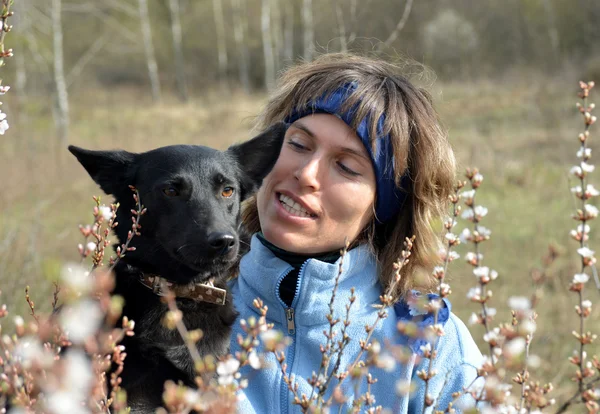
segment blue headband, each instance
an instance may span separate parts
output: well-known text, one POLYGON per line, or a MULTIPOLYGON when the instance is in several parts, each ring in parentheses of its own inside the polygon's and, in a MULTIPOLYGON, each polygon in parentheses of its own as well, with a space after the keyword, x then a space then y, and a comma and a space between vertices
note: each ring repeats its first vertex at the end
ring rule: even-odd
MULTIPOLYGON (((376 214, 378 223, 385 223, 400 211, 406 198, 406 191, 396 186, 394 176, 394 162, 393 149, 389 135, 383 135, 385 115, 381 116, 377 123, 377 137, 375 141, 375 151, 373 151, 369 131, 370 116, 368 114, 357 127, 356 132, 367 150, 371 159, 374 168, 376 180, 376 214)), ((317 113, 325 113, 334 115, 344 121, 347 125, 351 126, 358 105, 343 113, 342 107, 355 88, 355 84, 350 84, 342 87, 330 94, 310 103, 306 109, 296 110, 284 120, 289 124, 303 117, 317 113)), ((401 182, 402 187, 408 188, 409 182, 408 173, 404 173, 401 182)))

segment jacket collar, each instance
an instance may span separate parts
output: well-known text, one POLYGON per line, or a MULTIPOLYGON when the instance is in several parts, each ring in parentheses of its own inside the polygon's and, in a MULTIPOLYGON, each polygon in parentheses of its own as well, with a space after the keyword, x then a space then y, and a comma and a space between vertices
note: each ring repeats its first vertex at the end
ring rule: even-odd
MULTIPOLYGON (((366 245, 360 245, 332 264, 313 259, 309 259, 303 263, 300 269, 296 294, 292 304, 294 310, 296 326, 308 326, 327 323, 326 317, 329 312, 329 304, 339 270, 340 260, 344 261, 335 300, 336 317, 342 317, 350 298, 350 288, 354 286, 356 299, 352 307, 354 315, 370 312, 372 304, 378 303, 381 292, 381 286, 378 281, 376 260, 373 254, 366 245)), ((278 297, 279 284, 285 275, 292 271, 293 267, 277 257, 253 235, 250 252, 242 258, 238 283, 241 301, 251 308, 254 298, 260 298, 268 307, 269 319, 284 324, 286 320, 286 306, 278 297)))

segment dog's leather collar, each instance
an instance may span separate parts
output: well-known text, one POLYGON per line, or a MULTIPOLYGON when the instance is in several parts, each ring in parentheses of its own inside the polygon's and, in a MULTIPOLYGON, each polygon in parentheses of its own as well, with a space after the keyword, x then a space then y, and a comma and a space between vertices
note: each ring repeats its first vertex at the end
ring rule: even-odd
POLYGON ((226 297, 226 290, 216 287, 198 283, 193 283, 185 285, 180 285, 172 283, 157 275, 147 274, 141 274, 138 281, 144 286, 153 291, 153 293, 159 296, 166 296, 168 291, 172 292, 177 298, 186 298, 201 302, 211 303, 221 305, 225 305, 226 297))

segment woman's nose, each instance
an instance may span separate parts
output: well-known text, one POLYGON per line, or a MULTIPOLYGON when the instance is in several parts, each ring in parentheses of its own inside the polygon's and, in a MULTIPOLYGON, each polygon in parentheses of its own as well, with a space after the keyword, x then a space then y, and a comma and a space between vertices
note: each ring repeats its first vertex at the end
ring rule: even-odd
POLYGON ((319 173, 321 160, 317 157, 313 157, 305 161, 295 172, 294 177, 299 181, 300 185, 313 188, 313 190, 317 190, 320 188, 320 184, 319 173))

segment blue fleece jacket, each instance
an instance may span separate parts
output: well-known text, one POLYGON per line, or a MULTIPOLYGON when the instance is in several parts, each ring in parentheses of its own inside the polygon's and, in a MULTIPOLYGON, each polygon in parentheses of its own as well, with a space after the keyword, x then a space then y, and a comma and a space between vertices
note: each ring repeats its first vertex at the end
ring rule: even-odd
MULTIPOLYGON (((331 264, 312 259, 307 260, 300 269, 296 293, 290 309, 279 298, 278 291, 281 280, 292 270, 292 266, 277 257, 254 236, 252 240, 250 252, 242 258, 239 277, 230 283, 236 308, 243 319, 258 315, 252 303, 255 298, 261 298, 268 307, 268 321, 291 338, 292 342, 286 351, 287 373, 292 374, 299 385, 298 394, 310 395, 311 387, 306 380, 319 369, 322 355, 318 346, 325 343, 323 331, 329 328, 327 318, 329 302, 340 263, 331 264)), ((429 360, 420 356, 419 345, 398 333, 396 328, 398 320, 410 320, 414 318, 408 304, 401 302, 389 311, 389 316, 376 326, 372 339, 383 345, 387 342, 406 345, 411 351, 407 364, 398 364, 390 371, 371 367, 370 372, 378 381, 370 387, 376 403, 397 413, 422 413, 426 384, 415 374, 420 370, 427 369, 429 360), (398 382, 411 383, 413 390, 409 396, 396 394, 398 382)), ((378 304, 382 289, 378 281, 375 258, 366 246, 359 246, 349 251, 344 258, 343 267, 335 302, 335 317, 344 319, 345 305, 349 302, 351 286, 355 288, 356 301, 353 305, 347 332, 351 339, 343 354, 340 367, 342 371, 354 360, 360 351, 359 340, 366 338, 365 326, 374 323, 378 312, 372 305, 378 304)), ((445 301, 446 307, 439 313, 445 332, 438 342, 434 368, 438 373, 430 382, 428 393, 436 399, 434 406, 445 407, 452 399, 451 394, 471 384, 476 375, 476 368, 481 364, 481 354, 464 324, 450 311, 449 303, 445 301)), ((301 413, 300 407, 293 404, 293 396, 283 381, 279 366, 272 354, 267 354, 268 367, 258 370, 247 367, 242 369, 243 376, 249 379, 249 385, 241 396, 238 411, 242 413, 301 413)), ((350 408, 355 395, 354 384, 347 378, 342 389, 347 399, 346 408, 350 408)), ((231 352, 239 350, 236 340, 237 334, 242 332, 240 325, 236 323, 232 337, 231 352)), ((420 326, 433 322, 432 318, 426 315, 418 317, 420 326)), ((459 400, 458 407, 473 404, 467 395, 459 400)), ((364 380, 359 389, 358 397, 368 390, 364 380)))

